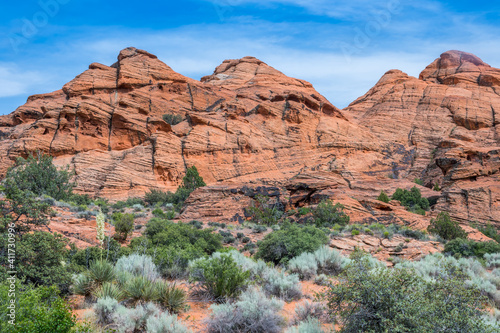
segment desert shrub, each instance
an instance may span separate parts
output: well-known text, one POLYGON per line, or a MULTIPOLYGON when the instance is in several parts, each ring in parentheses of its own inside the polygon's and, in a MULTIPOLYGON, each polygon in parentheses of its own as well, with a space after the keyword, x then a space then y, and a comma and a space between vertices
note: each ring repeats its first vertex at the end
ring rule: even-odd
POLYGON ((105 282, 98 288, 94 291, 93 290, 92 296, 96 299, 100 299, 109 298, 121 301, 125 298, 125 295, 123 291, 120 287, 119 285, 109 282, 105 282))
POLYGON ((250 242, 252 240, 248 237, 243 237, 242 239, 241 237, 241 242, 245 244, 250 242))
POLYGON ((229 304, 211 305, 212 312, 209 319, 206 321, 208 333, 217 333, 221 332, 230 333, 244 333, 261 332, 276 333, 281 332, 284 322, 284 318, 279 313, 283 306, 282 302, 273 298, 269 299, 258 289, 251 288, 241 295, 238 301, 229 304))
POLYGON ((257 257, 277 264, 282 263, 286 263, 291 259, 305 252, 313 252, 319 248, 322 245, 328 243, 328 238, 323 231, 313 226, 300 227, 295 224, 286 223, 281 230, 275 231, 265 236, 263 240, 258 243, 259 249, 256 255, 257 257))
POLYGON ((105 236, 102 247, 98 246, 88 247, 84 249, 77 249, 74 244, 70 244, 70 250, 67 256, 69 262, 75 271, 82 271, 89 268, 91 262, 100 259, 101 257, 111 263, 115 263, 119 258, 127 253, 129 249, 120 245, 115 239, 105 236))
POLYGON ((327 309, 325 305, 319 302, 311 302, 307 300, 301 304, 298 304, 295 309, 295 315, 292 321, 296 324, 305 321, 310 318, 316 319, 320 321, 329 322, 329 316, 327 312, 327 309))
POLYGON ((401 189, 402 188, 397 188, 395 192, 392 196, 392 200, 397 200, 410 211, 425 215, 425 211, 429 210, 430 205, 427 198, 422 198, 420 190, 414 186, 410 191, 401 189))
POLYGON ((153 261, 151 257, 147 255, 142 255, 135 253, 126 257, 122 257, 116 262, 115 267, 115 272, 127 272, 135 276, 142 276, 148 279, 153 281, 159 278, 159 274, 156 266, 153 261))
POLYGON ((181 289, 176 287, 176 283, 170 283, 163 281, 159 281, 156 286, 157 290, 157 302, 163 306, 167 310, 171 313, 179 313, 187 309, 187 297, 185 292, 181 289))
POLYGON ((139 304, 134 308, 127 308, 123 306, 119 306, 113 314, 112 319, 115 324, 117 332, 122 333, 126 333, 143 332, 147 329, 148 319, 153 318, 158 318, 161 312, 155 304, 149 302, 144 304, 139 304))
POLYGON ((321 286, 324 286, 328 284, 330 280, 328 276, 324 274, 320 274, 316 276, 314 280, 314 283, 321 286))
POLYGON ((126 282, 123 288, 125 298, 134 304, 141 302, 149 302, 157 300, 158 296, 158 290, 154 282, 142 276, 135 276, 126 282))
POLYGON ((459 256, 468 257, 473 256, 481 258, 487 254, 498 253, 500 252, 500 244, 496 242, 482 242, 464 239, 460 238, 457 238, 450 241, 445 245, 444 252, 452 255, 459 256))
POLYGON ((456 238, 460 238, 467 239, 467 233, 460 227, 459 223, 451 219, 447 212, 441 212, 436 219, 431 219, 430 224, 427 229, 429 233, 432 233, 438 235, 442 238, 446 240, 452 240, 456 238))
POLYGON ((201 292, 205 293, 217 301, 223 301, 238 296, 243 289, 247 287, 250 272, 240 268, 229 254, 219 254, 206 259, 198 259, 190 263, 189 267, 190 275, 190 281, 196 282, 198 287, 201 292))
POLYGON ((338 203, 334 204, 329 200, 322 200, 312 212, 315 224, 318 227, 331 227, 336 224, 343 225, 347 225, 350 219, 348 215, 343 212, 344 206, 338 203))
POLYGON ((163 192, 164 191, 153 189, 149 190, 151 191, 145 193, 144 200, 149 206, 154 206, 157 204, 163 204, 167 201, 168 197, 167 193, 163 192))
POLYGON ((475 288, 479 290, 499 305, 500 294, 496 286, 499 285, 497 278, 493 273, 489 273, 483 266, 481 262, 473 258, 463 258, 457 259, 451 256, 445 256, 439 253, 434 254, 428 255, 419 261, 407 261, 397 264, 395 267, 411 269, 419 276, 427 281, 432 282, 439 278, 451 279, 457 271, 464 273, 462 284, 475 288))
POLYGON ((477 229, 486 236, 490 238, 495 240, 495 241, 500 243, 500 234, 497 230, 491 223, 488 223, 484 226, 478 226, 477 229))
POLYGON ((113 213, 112 217, 116 235, 117 235, 117 238, 121 240, 125 240, 130 233, 132 232, 134 225, 134 215, 132 214, 127 214, 129 213, 124 214, 119 212, 115 213, 113 213))
POLYGON ((118 300, 108 297, 104 298, 98 298, 96 302, 93 306, 93 310, 96 316, 96 320, 98 324, 103 325, 109 325, 112 321, 112 316, 115 312, 119 306, 118 300))
POLYGON ((197 229, 202 229, 203 227, 203 222, 195 220, 193 220, 188 223, 190 225, 191 225, 197 229))
MULTIPOLYGON (((16 236, 15 263, 18 279, 22 280, 26 283, 30 283, 36 286, 48 286, 57 285, 60 290, 64 293, 68 293, 71 282, 71 268, 66 263, 66 257, 68 253, 66 247, 68 242, 61 234, 39 231, 16 236)), ((9 267, 9 256, 7 255, 9 247, 9 243, 7 234, 1 234, 0 239, 0 267, 9 267)))
POLYGON ((88 271, 83 273, 88 275, 88 276, 93 282, 96 288, 102 285, 107 282, 113 282, 116 276, 113 265, 105 260, 96 260, 90 264, 88 271))
POLYGON ((382 190, 381 190, 380 194, 377 198, 377 200, 381 201, 385 203, 388 203, 390 200, 387 194, 382 190))
POLYGON ((463 282, 463 276, 459 270, 445 278, 439 276, 433 281, 426 281, 409 269, 389 269, 385 268, 371 269, 366 269, 365 256, 355 258, 353 264, 344 272, 339 283, 330 285, 329 289, 325 295, 332 315, 336 316, 341 326, 341 332, 358 332, 362 331, 377 332, 397 331, 402 332, 493 332, 483 321, 482 316, 485 310, 485 300, 477 289, 465 286, 463 282))
POLYGON ((71 287, 71 290, 74 294, 84 296, 88 299, 91 295, 95 288, 95 286, 92 279, 90 278, 88 274, 78 274, 73 277, 73 283, 71 287))
POLYGON ((317 274, 318 266, 314 254, 310 253, 303 253, 296 257, 291 259, 288 263, 288 270, 293 273, 299 274, 300 279, 307 280, 311 278, 317 274))
POLYGON ((320 321, 314 318, 309 318, 304 321, 299 323, 297 327, 292 327, 286 330, 285 333, 322 333, 326 332, 323 329, 320 321))
POLYGON ((186 333, 191 332, 177 319, 177 315, 172 315, 165 312, 160 314, 156 314, 148 317, 146 321, 146 332, 151 333, 186 333))
POLYGON ((202 187, 206 186, 206 184, 203 179, 199 174, 197 169, 194 165, 186 170, 186 174, 183 178, 183 182, 181 188, 191 191, 191 192, 200 187, 202 187))
POLYGON ((182 223, 175 223, 165 220, 154 218, 147 224, 145 233, 147 237, 141 237, 132 239, 130 246, 133 250, 153 256, 155 264, 157 265, 162 275, 175 278, 180 277, 185 275, 189 260, 190 261, 205 255, 210 255, 216 251, 222 249, 222 235, 213 233, 208 229, 198 229, 193 225, 182 223))
POLYGON ((15 316, 11 316, 12 305, 11 300, 12 287, 5 280, 0 286, 0 332, 27 333, 25 332, 43 333, 47 332, 54 333, 68 333, 76 324, 76 319, 67 303, 59 296, 59 292, 55 286, 49 287, 36 287, 25 285, 17 284, 15 289, 15 316))
MULTIPOLYGON (((483 256, 486 262, 486 266, 489 268, 496 268, 500 267, 500 253, 487 253, 483 256)), ((499 252, 500 252, 500 251, 496 251, 499 252)))
POLYGON ((261 195, 257 195, 255 198, 256 202, 255 205, 246 208, 246 212, 251 218, 253 222, 260 224, 270 225, 278 223, 278 222, 284 214, 284 209, 283 204, 279 201, 272 201, 269 197, 261 195))
POLYGON ((338 274, 344 270, 346 266, 350 263, 350 259, 344 257, 336 250, 332 249, 328 246, 323 246, 314 252, 314 254, 318 267, 318 272, 329 275, 334 275, 338 274))
POLYGON ((267 227, 266 227, 262 225, 255 225, 252 227, 252 231, 255 233, 260 233, 265 232, 267 231, 267 227))
MULTIPOLYGON (((68 168, 59 170, 53 165, 51 156, 44 154, 40 154, 35 157, 31 154, 25 159, 20 157, 16 161, 15 165, 8 170, 4 181, 4 192, 7 198, 14 194, 14 189, 19 191, 32 193, 37 196, 47 195, 57 200, 66 200, 72 196, 72 190, 75 184, 70 181, 71 174, 68 170, 68 168)), ((72 197, 77 199, 77 196, 72 197)))
POLYGON ((163 117, 162 117, 165 122, 171 125, 175 125, 178 124, 183 121, 183 117, 181 115, 171 114, 164 114, 163 117))
POLYGON ((296 299, 300 299, 302 296, 302 292, 298 274, 286 274, 284 271, 270 270, 263 276, 263 289, 267 294, 275 296, 286 301, 290 301, 296 299))

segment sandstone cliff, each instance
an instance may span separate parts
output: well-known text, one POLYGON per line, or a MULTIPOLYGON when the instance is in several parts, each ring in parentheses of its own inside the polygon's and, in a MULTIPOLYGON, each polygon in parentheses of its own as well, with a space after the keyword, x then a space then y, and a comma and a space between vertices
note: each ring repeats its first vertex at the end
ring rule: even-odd
POLYGON ((59 165, 69 164, 75 169, 79 192, 115 199, 139 195, 152 188, 175 190, 188 166, 195 165, 209 186, 193 193, 183 214, 185 218, 236 219, 242 215, 242 208, 253 200, 248 189, 276 186, 289 207, 316 203, 325 196, 345 204, 355 220, 394 221, 424 228, 430 218, 407 212, 395 203, 383 204, 374 199, 382 189, 391 194, 397 187, 410 188, 415 177, 423 180, 422 192, 436 201, 431 214, 445 210, 463 222, 471 221, 500 223, 499 140, 496 130, 500 118, 495 111, 500 109, 500 70, 491 67, 473 55, 456 51, 446 52, 415 78, 396 70, 388 71, 374 87, 344 110, 337 109, 306 81, 291 78, 253 57, 224 61, 212 74, 197 81, 177 73, 148 52, 129 47, 120 52, 117 63, 110 66, 95 63, 58 91, 47 94, 31 96, 25 104, 9 115, 0 117, 0 174, 4 173, 16 157, 39 151, 51 154, 59 165), (184 121, 172 126, 161 118, 166 114, 180 115, 184 121), (439 184, 441 191, 431 191, 435 183, 439 184))

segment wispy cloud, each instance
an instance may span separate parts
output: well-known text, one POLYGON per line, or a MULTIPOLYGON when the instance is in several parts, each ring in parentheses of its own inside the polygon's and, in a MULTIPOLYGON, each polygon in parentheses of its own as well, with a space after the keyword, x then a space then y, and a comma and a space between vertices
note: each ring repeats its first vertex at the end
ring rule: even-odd
POLYGON ((0 98, 4 97, 8 97, 15 96, 28 93, 33 86, 42 83, 44 79, 41 73, 37 72, 24 71, 18 68, 15 64, 9 63, 0 63, 0 98))

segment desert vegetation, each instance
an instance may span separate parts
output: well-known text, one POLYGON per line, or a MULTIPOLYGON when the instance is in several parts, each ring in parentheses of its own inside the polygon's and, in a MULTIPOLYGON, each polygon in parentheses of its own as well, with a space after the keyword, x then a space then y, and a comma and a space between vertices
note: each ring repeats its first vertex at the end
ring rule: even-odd
MULTIPOLYGON (((1 331, 7 331, 9 294, 14 285, 17 297, 16 332, 192 332, 194 326, 189 319, 190 307, 201 302, 207 305, 207 314, 197 325, 199 331, 216 332, 325 332, 336 329, 341 332, 434 332, 497 332, 500 328, 498 310, 500 306, 500 237, 491 225, 477 228, 494 241, 484 242, 470 240, 462 227, 445 213, 437 214, 426 230, 416 230, 397 224, 366 223, 362 224, 351 223, 343 205, 324 198, 315 205, 288 210, 280 200, 261 195, 255 196, 254 204, 247 208, 247 220, 241 223, 181 221, 177 218, 187 197, 205 183, 194 166, 188 169, 181 186, 175 193, 151 190, 140 198, 131 198, 111 204, 105 199, 74 194, 70 169, 56 169, 48 156, 42 155, 21 160, 8 173, 2 184, 0 251, 8 253, 9 230, 15 231, 17 279, 9 283, 9 256, 0 256, 1 331), (413 261, 384 262, 356 247, 349 255, 330 246, 337 239, 365 236, 390 241, 397 236, 409 240, 442 242, 444 251, 413 261), (56 209, 67 209, 79 218, 96 221, 97 241, 94 246, 79 248, 62 235, 50 231, 50 219, 56 209), (292 315, 284 313, 288 303, 296 304, 292 315), (314 294, 303 287, 314 285, 320 291, 314 294), (81 309, 86 311, 77 317, 74 312, 81 309), (144 226, 136 222, 142 219, 148 219, 144 226), (114 233, 108 231, 113 225, 114 233)), ((415 187, 409 191, 398 189, 392 197, 413 212, 429 209, 428 202, 415 187)), ((382 191, 379 200, 389 203, 389 197, 382 191)))

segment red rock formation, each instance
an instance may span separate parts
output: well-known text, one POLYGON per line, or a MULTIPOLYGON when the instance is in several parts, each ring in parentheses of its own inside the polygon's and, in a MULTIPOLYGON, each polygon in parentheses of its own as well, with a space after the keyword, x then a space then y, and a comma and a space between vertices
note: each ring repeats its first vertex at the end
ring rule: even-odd
POLYGON ((330 197, 345 204, 355 221, 391 221, 424 228, 430 219, 407 212, 394 201, 387 205, 373 200, 383 188, 389 195, 398 187, 410 188, 414 178, 420 178, 429 189, 437 182, 443 191, 435 192, 420 186, 424 194, 437 200, 433 213, 445 210, 465 223, 473 220, 500 223, 499 144, 496 128, 498 122, 500 70, 491 67, 473 55, 456 51, 447 52, 425 69, 418 79, 396 70, 388 71, 374 87, 344 110, 337 109, 305 81, 291 78, 253 57, 224 61, 212 74, 197 81, 178 74, 151 54, 133 47, 120 51, 117 63, 107 66, 95 63, 60 90, 49 94, 33 96, 12 114, 0 117, 0 174, 4 172, 16 157, 39 151, 51 154, 59 165, 69 164, 75 168, 79 191, 115 199, 142 194, 150 188, 173 190, 178 186, 187 167, 195 164, 209 186, 193 194, 183 214, 184 218, 232 219, 243 214, 243 207, 254 200, 241 189, 264 185, 279 185, 290 207, 317 203, 321 198, 330 197), (172 127, 161 118, 166 114, 180 115, 185 120, 172 127))

